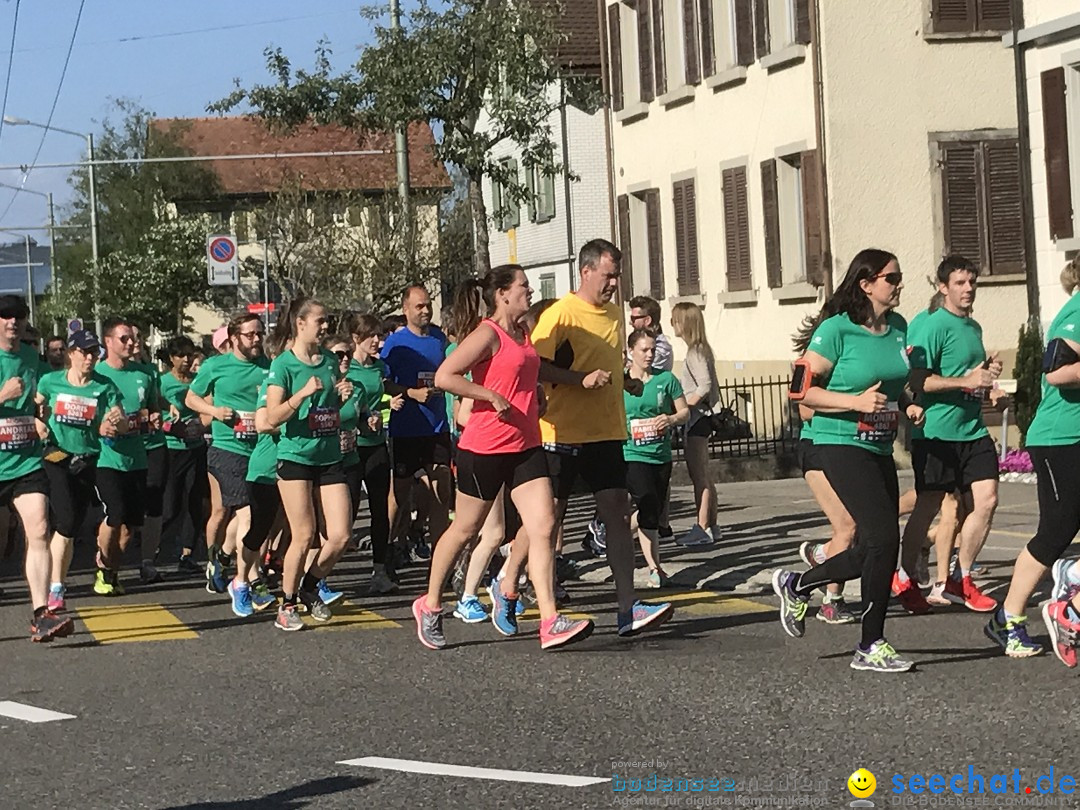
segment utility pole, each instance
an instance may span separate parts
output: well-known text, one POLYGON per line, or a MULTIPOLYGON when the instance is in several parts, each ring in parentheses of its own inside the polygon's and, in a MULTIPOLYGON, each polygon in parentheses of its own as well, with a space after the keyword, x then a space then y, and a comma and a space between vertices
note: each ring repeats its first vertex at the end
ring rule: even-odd
MULTIPOLYGON (((403 214, 407 217, 409 193, 409 170, 406 125, 399 125, 395 128, 395 145, 398 194, 402 204, 403 214)), ((391 30, 396 34, 401 32, 400 5, 400 0, 390 0, 391 30)))
POLYGON ((93 135, 89 132, 86 136, 88 152, 88 170, 90 213, 94 299, 94 313, 96 334, 100 336, 102 332, 102 317, 100 301, 100 282, 99 251, 97 221, 97 207, 93 135))
POLYGON ((31 253, 30 236, 26 233, 25 238, 26 267, 27 279, 27 301, 29 312, 29 317, 30 323, 36 325, 33 274, 31 259, 31 253))

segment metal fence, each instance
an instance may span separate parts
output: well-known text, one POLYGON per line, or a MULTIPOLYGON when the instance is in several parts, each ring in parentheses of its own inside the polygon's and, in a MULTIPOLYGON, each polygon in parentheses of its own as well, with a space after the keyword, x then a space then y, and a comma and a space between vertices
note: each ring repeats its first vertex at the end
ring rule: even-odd
MULTIPOLYGON (((714 458, 755 457, 774 455, 795 450, 799 436, 800 421, 796 407, 788 399, 790 377, 764 377, 721 381, 720 386, 720 401, 713 414, 724 414, 729 418, 717 420, 723 424, 710 438, 710 456, 714 458)), ((675 457, 682 459, 682 438, 677 436, 674 442, 675 457)))

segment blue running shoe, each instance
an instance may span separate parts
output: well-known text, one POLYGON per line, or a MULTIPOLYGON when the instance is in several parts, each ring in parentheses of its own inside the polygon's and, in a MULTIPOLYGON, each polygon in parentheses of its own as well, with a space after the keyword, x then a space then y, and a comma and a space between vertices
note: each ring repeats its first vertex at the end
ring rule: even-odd
POLYGON ((1068 575, 1071 568, 1074 562, 1072 559, 1062 559, 1055 562, 1051 568, 1053 584, 1050 600, 1052 602, 1066 601, 1070 598, 1070 592, 1077 587, 1068 575))
POLYGON ((617 620, 619 636, 631 636, 646 628, 658 626, 669 620, 674 613, 674 606, 670 603, 653 604, 640 601, 635 601, 631 611, 625 613, 619 612, 617 620))
POLYGON ((492 621, 499 633, 505 636, 515 636, 518 630, 516 609, 517 599, 504 596, 501 590, 501 580, 494 580, 487 590, 493 605, 491 616, 492 621))
POLYGON ((318 581, 318 595, 324 604, 330 605, 341 599, 345 593, 332 590, 328 585, 325 579, 318 581))
POLYGON ((489 618, 487 611, 477 597, 473 595, 465 599, 459 600, 455 609, 453 615, 466 623, 479 623, 485 621, 489 618))
POLYGON ((251 599, 254 610, 259 611, 276 604, 277 600, 265 583, 261 581, 252 585, 251 590, 251 599))
POLYGON ((205 568, 206 582, 206 589, 208 593, 217 593, 219 594, 227 592, 229 583, 225 576, 224 567, 220 559, 215 557, 207 563, 205 568))
POLYGON ((235 615, 242 618, 250 617, 254 612, 250 585, 245 582, 239 586, 234 579, 227 584, 227 589, 231 599, 232 610, 235 615))

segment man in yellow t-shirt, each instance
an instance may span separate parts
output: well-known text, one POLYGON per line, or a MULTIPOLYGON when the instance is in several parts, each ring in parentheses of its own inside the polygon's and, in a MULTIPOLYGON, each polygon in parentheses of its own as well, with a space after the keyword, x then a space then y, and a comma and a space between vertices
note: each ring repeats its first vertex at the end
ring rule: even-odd
POLYGON ((588 242, 579 253, 580 282, 577 290, 563 297, 542 313, 531 337, 542 362, 540 376, 545 385, 548 407, 541 421, 541 435, 561 523, 576 479, 580 475, 594 496, 598 515, 607 527, 607 558, 614 576, 618 602, 618 634, 631 635, 647 627, 662 624, 674 614, 671 603, 650 604, 634 600, 634 548, 629 526, 629 500, 626 485, 626 466, 622 450, 627 433, 622 386, 623 358, 620 308, 611 302, 619 286, 621 251, 607 240, 598 239, 588 242))

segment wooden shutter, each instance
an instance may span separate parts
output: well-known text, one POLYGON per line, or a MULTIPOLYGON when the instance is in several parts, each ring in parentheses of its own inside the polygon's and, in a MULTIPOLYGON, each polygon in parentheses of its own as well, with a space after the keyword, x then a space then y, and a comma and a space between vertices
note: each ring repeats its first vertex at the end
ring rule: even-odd
POLYGON ((750 262, 749 227, 746 187, 746 170, 744 166, 724 170, 722 174, 727 285, 729 291, 751 290, 752 286, 750 262))
POLYGON ((987 140, 983 146, 984 180, 987 214, 990 269, 993 274, 1018 274, 1026 271, 1024 228, 1022 212, 1019 141, 1015 139, 987 140))
POLYGON ((1052 239, 1071 238, 1074 234, 1071 181, 1068 142, 1068 130, 1065 75, 1063 66, 1041 73, 1043 118, 1050 229, 1052 239))
POLYGON ((821 202, 820 197, 822 185, 822 168, 817 150, 810 150, 802 153, 800 158, 805 248, 806 272, 807 281, 816 286, 822 286, 825 281, 825 273, 821 202))
POLYGON ((1012 29, 1012 0, 978 0, 977 13, 975 24, 975 31, 1004 31, 1012 29))
POLYGON ((700 293, 700 284, 696 220, 696 205, 695 184, 691 178, 673 183, 673 200, 674 204, 678 290, 680 295, 695 295, 700 293))
POLYGON ((665 41, 666 33, 664 25, 664 0, 652 0, 652 26, 654 65, 655 91, 656 97, 664 94, 668 91, 665 41))
POLYGON ((700 82, 701 74, 701 67, 699 49, 699 41, 696 6, 699 0, 682 0, 683 32, 683 42, 685 73, 685 83, 691 85, 696 85, 700 82))
POLYGON ((536 186, 536 173, 535 168, 530 166, 526 168, 525 174, 527 198, 527 213, 529 222, 536 222, 538 219, 538 192, 536 186))
POLYGON ((767 283, 770 288, 777 288, 783 285, 780 242, 780 230, 776 159, 772 159, 761 162, 762 202, 766 256, 767 283))
POLYGON ((701 45, 701 63, 703 76, 707 77, 716 74, 716 60, 714 40, 713 0, 700 0, 699 11, 699 22, 701 45))
MULTIPOLYGON (((507 200, 508 210, 505 224, 507 230, 520 227, 520 207, 516 199, 511 195, 507 195, 507 200)), ((508 170, 514 181, 516 183, 519 177, 518 170, 518 163, 515 159, 511 159, 506 162, 508 170)))
POLYGON ((655 86, 652 59, 651 9, 650 0, 636 0, 636 8, 638 43, 638 61, 639 71, 640 101, 647 103, 653 100, 655 96, 655 86))
POLYGON ((631 242, 631 224, 630 219, 629 196, 625 194, 617 196, 618 245, 622 253, 620 284, 622 298, 628 302, 633 296, 633 268, 631 242))
POLYGON ((624 104, 621 41, 620 3, 608 6, 609 40, 610 57, 609 62, 609 84, 611 95, 612 110, 617 111, 623 110, 624 104))
POLYGON ((982 248, 983 220, 980 196, 978 162, 979 144, 969 142, 958 142, 943 145, 944 233, 946 254, 958 254, 977 264, 981 270, 988 267, 982 248))
POLYGON ((959 32, 974 31, 976 23, 976 0, 932 0, 931 12, 933 32, 959 32))
POLYGON ((756 54, 758 59, 770 53, 769 13, 768 15, 769 0, 754 0, 753 9, 756 54))
POLYGON ((805 44, 810 44, 812 36, 811 34, 810 11, 809 5, 811 0, 795 0, 795 39, 796 43, 805 44))
POLYGON ((735 0, 734 8, 735 26, 736 63, 741 66, 750 66, 755 60, 753 0, 735 0))
POLYGON ((664 295, 663 253, 659 189, 649 189, 643 194, 646 208, 647 256, 648 254, 650 296, 658 300, 662 300, 664 295))

